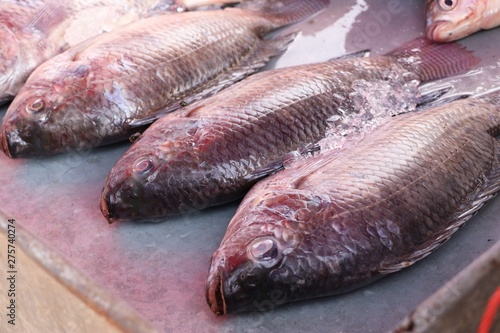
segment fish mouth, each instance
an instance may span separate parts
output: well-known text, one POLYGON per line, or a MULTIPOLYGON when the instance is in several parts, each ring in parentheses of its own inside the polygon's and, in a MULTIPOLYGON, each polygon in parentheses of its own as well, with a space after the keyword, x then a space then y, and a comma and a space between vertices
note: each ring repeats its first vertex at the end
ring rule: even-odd
POLYGON ((116 220, 111 216, 109 208, 109 203, 106 197, 103 194, 102 198, 101 196, 100 209, 102 213, 107 220, 109 224, 112 224, 116 220))
POLYGON ((6 155, 11 158, 26 157, 30 157, 32 148, 31 144, 25 141, 18 132, 14 131, 9 131, 8 133, 5 129, 0 133, 1 139, 1 145, 0 143, 1 148, 6 155))
POLYGON ((440 42, 442 40, 439 35, 437 30, 438 30, 439 27, 446 23, 446 21, 445 21, 439 20, 441 21, 435 21, 427 27, 426 36, 428 39, 440 42))
POLYGON ((426 32, 426 37, 431 40, 434 40, 434 36, 437 26, 434 22, 433 24, 427 27, 426 32))
POLYGON ((100 208, 101 212, 110 225, 116 222, 159 222, 163 220, 164 216, 157 216, 154 214, 148 214, 152 206, 147 204, 147 199, 144 199, 144 204, 141 202, 132 204, 128 204, 123 201, 123 196, 127 197, 127 194, 117 193, 106 187, 105 188, 102 193, 100 203, 100 208))
POLYGON ((218 316, 227 314, 227 306, 225 297, 224 292, 224 282, 223 275, 219 267, 213 274, 209 272, 209 276, 206 287, 206 300, 211 310, 218 316))
POLYGON ((112 224, 118 221, 127 221, 127 219, 124 219, 116 208, 117 208, 115 204, 113 204, 114 195, 112 194, 106 193, 106 190, 103 190, 103 192, 101 196, 100 207, 101 212, 108 222, 110 224, 112 224))
POLYGON ((11 153, 9 142, 9 141, 5 132, 1 132, 3 133, 0 133, 1 138, 1 148, 6 155, 11 158, 13 158, 13 156, 11 153))
POLYGON ((35 158, 52 153, 47 151, 43 144, 43 140, 39 139, 44 135, 37 124, 27 123, 15 117, 8 118, 8 110, 7 113, 3 120, 1 127, 0 141, 1 139, 0 147, 9 158, 35 158))

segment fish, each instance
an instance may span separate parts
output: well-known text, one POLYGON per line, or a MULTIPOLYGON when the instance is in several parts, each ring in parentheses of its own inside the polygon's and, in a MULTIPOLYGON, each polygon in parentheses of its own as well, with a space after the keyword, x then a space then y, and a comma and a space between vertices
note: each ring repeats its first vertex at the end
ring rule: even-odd
POLYGON ((307 18, 322 10, 329 4, 329 0, 316 0, 310 1, 288 0, 284 1, 270 0, 243 3, 241 7, 179 13, 175 15, 157 15, 134 22, 124 27, 85 41, 46 61, 34 71, 8 108, 1 127, 3 151, 10 157, 42 157, 67 151, 82 150, 123 140, 151 123, 160 115, 171 112, 204 97, 213 94, 263 67, 272 57, 282 53, 296 34, 266 38, 268 33, 278 28, 307 18))
POLYGON ((468 36, 481 30, 486 30, 491 29, 500 25, 500 0, 428 0, 426 7, 427 18, 426 29, 426 35, 429 39, 440 42, 447 42, 457 40, 468 36))
POLYGON ((344 293, 359 288, 406 267, 427 256, 447 240, 500 189, 500 145, 497 137, 500 133, 500 99, 497 95, 496 101, 471 98, 396 116, 367 135, 353 147, 343 150, 328 150, 296 163, 255 185, 245 197, 229 224, 225 235, 219 247, 212 257, 206 284, 206 299, 212 311, 218 315, 244 311, 261 311, 270 310, 289 302, 344 293))
MULTIPOLYGON (((290 152, 303 148, 305 155, 309 151, 308 147, 324 137, 331 124, 331 117, 347 118, 354 114, 365 114, 355 107, 359 93, 354 87, 361 82, 388 83, 393 78, 394 91, 415 81, 427 81, 453 73, 461 72, 474 67, 478 59, 461 46, 454 44, 435 44, 419 37, 382 57, 347 57, 325 62, 271 70, 259 73, 210 98, 161 118, 141 135, 109 172, 101 197, 101 211, 110 223, 118 221, 150 222, 161 221, 170 216, 196 211, 240 199, 255 182, 276 171, 290 152)), ((419 93, 416 88, 409 92, 405 102, 409 103, 419 93)))
POLYGON ((0 103, 8 102, 16 95, 34 69, 46 60, 62 52, 68 48, 96 35, 158 12, 165 12, 175 3, 171 0, 129 0, 125 1, 113 0, 70 0, 62 2, 57 2, 53 0, 8 0, 0 2, 0 36, 3 41, 0 51, 0 103))

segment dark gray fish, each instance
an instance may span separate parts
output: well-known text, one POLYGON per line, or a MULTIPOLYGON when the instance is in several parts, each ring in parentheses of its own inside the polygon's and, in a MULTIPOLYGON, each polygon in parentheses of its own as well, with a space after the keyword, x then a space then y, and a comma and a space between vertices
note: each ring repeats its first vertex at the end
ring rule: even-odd
POLYGON ((256 71, 272 57, 283 51, 294 36, 287 36, 274 39, 264 39, 267 33, 279 27, 308 17, 326 7, 329 0, 301 1, 297 0, 248 2, 244 7, 156 16, 138 21, 124 27, 86 41, 47 61, 35 70, 9 107, 2 124, 2 148, 9 157, 45 156, 69 150, 79 150, 125 139, 140 126, 150 124, 160 114, 165 114, 184 105, 212 94, 256 71))
MULTIPOLYGON (((197 210, 235 200, 241 197, 256 181, 280 168, 287 153, 315 142, 322 138, 331 125, 329 120, 332 116, 345 117, 357 112, 355 105, 355 84, 363 81, 371 83, 393 81, 398 90, 407 83, 419 79, 424 81, 463 71, 475 65, 478 61, 469 52, 454 44, 434 44, 419 38, 385 56, 369 58, 350 58, 275 70, 260 73, 200 103, 162 118, 144 133, 116 164, 108 177, 102 196, 101 209, 110 222, 118 220, 150 221, 192 210, 197 210)), ((408 99, 415 98, 417 93, 415 88, 408 99)))
POLYGON ((397 116, 369 134, 353 148, 339 152, 332 150, 303 161, 259 183, 248 193, 228 227, 226 234, 219 248, 212 258, 206 288, 207 301, 213 311, 218 314, 252 310, 266 310, 287 302, 342 293, 369 283, 385 275, 402 269, 425 257, 444 242, 500 189, 500 142, 494 137, 500 134, 500 98, 495 104, 473 99, 456 101, 447 105, 397 116))

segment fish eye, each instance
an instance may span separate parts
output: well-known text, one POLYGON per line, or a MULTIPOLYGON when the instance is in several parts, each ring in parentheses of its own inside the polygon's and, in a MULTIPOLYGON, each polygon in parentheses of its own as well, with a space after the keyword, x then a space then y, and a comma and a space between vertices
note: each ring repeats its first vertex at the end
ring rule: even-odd
POLYGON ((44 110, 46 106, 46 102, 41 98, 37 98, 32 101, 32 102, 28 104, 27 109, 27 111, 34 113, 40 112, 44 110))
POLYGON ((133 169, 132 169, 134 173, 139 174, 144 174, 152 170, 154 166, 154 164, 152 160, 150 159, 141 159, 134 164, 133 169))
POLYGON ((439 5, 442 9, 447 11, 451 10, 455 8, 458 2, 458 0, 439 0, 439 5))
POLYGON ((278 254, 278 247, 276 241, 270 238, 266 237, 267 238, 260 238, 255 240, 250 244, 249 251, 252 257, 258 260, 262 260, 266 261, 271 260, 276 258, 278 254))

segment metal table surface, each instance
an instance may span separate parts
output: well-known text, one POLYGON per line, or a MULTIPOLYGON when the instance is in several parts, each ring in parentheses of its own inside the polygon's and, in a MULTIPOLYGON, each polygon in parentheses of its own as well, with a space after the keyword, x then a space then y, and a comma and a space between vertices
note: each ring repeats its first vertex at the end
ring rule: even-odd
MULTIPOLYGON (((216 317, 205 303, 204 288, 209 258, 219 245, 229 221, 237 208, 237 202, 194 214, 172 218, 156 224, 117 223, 109 226, 99 210, 100 192, 108 172, 130 143, 122 143, 85 152, 75 152, 44 159, 28 160, 12 160, 0 154, 0 209, 12 217, 51 247, 63 254, 73 265, 105 289, 134 308, 162 332, 265 332, 270 331, 303 332, 384 332, 390 330, 421 302, 497 241, 500 234, 500 197, 491 201, 444 245, 428 257, 412 266, 361 289, 343 295, 294 303, 261 313, 248 313, 216 317)), ((269 68, 326 60, 347 52, 370 48, 374 54, 383 53, 423 33, 425 20, 422 0, 359 0, 355 1, 336 1, 325 11, 314 18, 280 32, 285 33, 298 29, 302 31, 286 53, 270 63, 269 68)), ((498 63, 496 47, 500 33, 499 29, 477 34, 463 41, 483 59, 482 66, 494 66, 498 63)), ((485 87, 500 77, 489 69, 476 73, 474 85, 485 87)), ((471 88, 470 77, 465 77, 454 82, 466 90, 471 88)))

